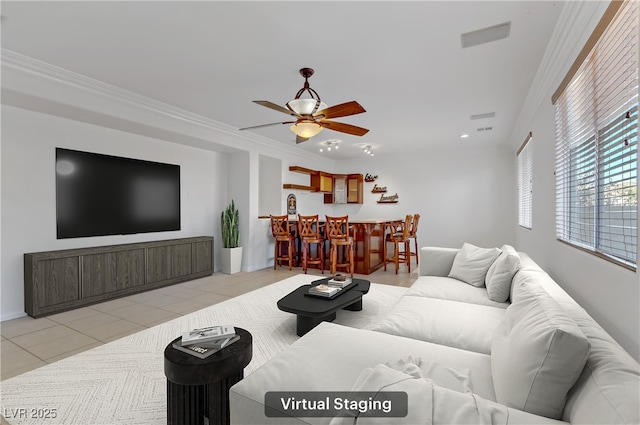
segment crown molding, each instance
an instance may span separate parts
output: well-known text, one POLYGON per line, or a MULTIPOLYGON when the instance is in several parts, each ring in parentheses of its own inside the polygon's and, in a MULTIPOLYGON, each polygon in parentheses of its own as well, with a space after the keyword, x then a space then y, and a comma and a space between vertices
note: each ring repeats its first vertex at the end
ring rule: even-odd
POLYGON ((245 150, 250 150, 257 145, 264 149, 264 153, 278 156, 280 153, 304 159, 315 158, 323 162, 332 161, 320 155, 296 149, 291 149, 276 141, 250 132, 241 132, 236 128, 229 125, 156 100, 91 78, 5 48, 0 49, 2 67, 68 88, 122 105, 126 105, 142 112, 150 113, 161 118, 190 126, 196 129, 211 131, 231 136, 236 140, 229 142, 215 139, 215 143, 242 150, 237 139, 248 143, 245 150))
POLYGON ((530 127, 541 107, 547 102, 551 103, 552 94, 560 83, 610 2, 592 1, 565 1, 557 23, 537 72, 511 134, 510 143, 514 150, 519 146, 520 141, 532 130, 530 127))

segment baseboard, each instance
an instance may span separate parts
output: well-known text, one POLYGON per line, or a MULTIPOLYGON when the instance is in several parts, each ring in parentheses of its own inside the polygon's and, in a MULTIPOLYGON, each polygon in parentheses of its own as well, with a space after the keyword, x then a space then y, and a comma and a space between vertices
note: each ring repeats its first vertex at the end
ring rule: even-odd
POLYGON ((17 313, 12 313, 0 316, 0 322, 2 322, 14 319, 21 317, 27 316, 28 315, 24 312, 15 312, 17 313))

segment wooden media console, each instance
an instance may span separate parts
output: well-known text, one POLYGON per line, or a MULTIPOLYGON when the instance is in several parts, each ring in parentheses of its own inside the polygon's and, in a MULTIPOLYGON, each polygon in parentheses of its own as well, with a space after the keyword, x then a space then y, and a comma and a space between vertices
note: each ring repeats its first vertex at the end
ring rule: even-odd
POLYGON ((195 279, 213 274, 213 236, 198 237, 64 250, 24 254, 24 284, 25 310, 31 317, 39 317, 64 311, 181 282, 195 279))

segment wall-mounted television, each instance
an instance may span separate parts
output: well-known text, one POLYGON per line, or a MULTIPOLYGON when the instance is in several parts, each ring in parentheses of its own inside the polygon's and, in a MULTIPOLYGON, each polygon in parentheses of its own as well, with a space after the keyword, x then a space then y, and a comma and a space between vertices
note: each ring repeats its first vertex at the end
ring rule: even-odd
POLYGON ((56 201, 57 239, 96 236, 129 234, 180 230, 180 166, 60 148, 56 148, 56 201))

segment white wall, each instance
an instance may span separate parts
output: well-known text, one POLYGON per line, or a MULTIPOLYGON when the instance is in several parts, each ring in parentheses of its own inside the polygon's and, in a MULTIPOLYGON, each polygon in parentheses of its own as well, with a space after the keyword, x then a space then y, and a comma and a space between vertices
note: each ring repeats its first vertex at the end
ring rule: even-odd
POLYGON ((263 216, 271 214, 276 214, 281 208, 282 174, 282 160, 265 156, 260 156, 259 161, 259 201, 259 215, 263 216))
MULTIPOLYGON (((269 266, 269 257, 260 255, 254 248, 268 245, 271 236, 258 218, 259 206, 258 168, 260 154, 283 160, 282 175, 288 174, 289 164, 330 169, 333 162, 325 158, 274 142, 225 124, 32 59, 16 53, 2 50, 2 193, 0 197, 2 240, 0 244, 0 319, 4 320, 24 314, 23 300, 22 255, 26 252, 113 244, 208 234, 214 236, 214 266, 219 270, 220 214, 232 198, 239 204, 242 223, 241 236, 250 255, 242 266, 249 271, 269 266), (182 165, 182 231, 57 241, 55 235, 54 146, 60 146, 182 165)), ((281 182, 273 181, 270 192, 282 194, 281 182)), ((284 200, 278 200, 273 205, 284 205, 284 200)))
POLYGON ((224 199, 227 169, 223 154, 192 148, 102 127, 3 105, 2 110, 2 253, 1 262, 2 320, 24 315, 23 280, 23 253, 206 235, 215 236, 214 227, 224 199), (66 148, 181 165, 181 231, 56 240, 55 155, 55 147, 66 148))
POLYGON ((516 246, 529 254, 541 266, 615 339, 636 359, 640 359, 640 287, 637 273, 558 241, 555 234, 555 111, 550 99, 606 8, 607 2, 577 2, 563 10, 557 27, 524 108, 512 141, 515 150, 520 145, 529 131, 534 134, 531 143, 533 158, 533 223, 531 231, 516 226, 516 246))
POLYGON ((514 242, 514 227, 516 210, 514 169, 515 165, 515 153, 502 150, 488 150, 467 149, 456 151, 436 151, 395 156, 379 155, 356 161, 340 161, 336 167, 337 173, 357 173, 377 175, 378 179, 372 183, 364 182, 364 205, 337 205, 333 208, 336 214, 347 214, 370 218, 403 218, 407 214, 420 213, 418 237, 420 245, 459 247, 465 242, 490 247, 514 242), (387 195, 398 193, 398 204, 377 204, 380 194, 371 193, 374 184, 387 187, 387 195))

